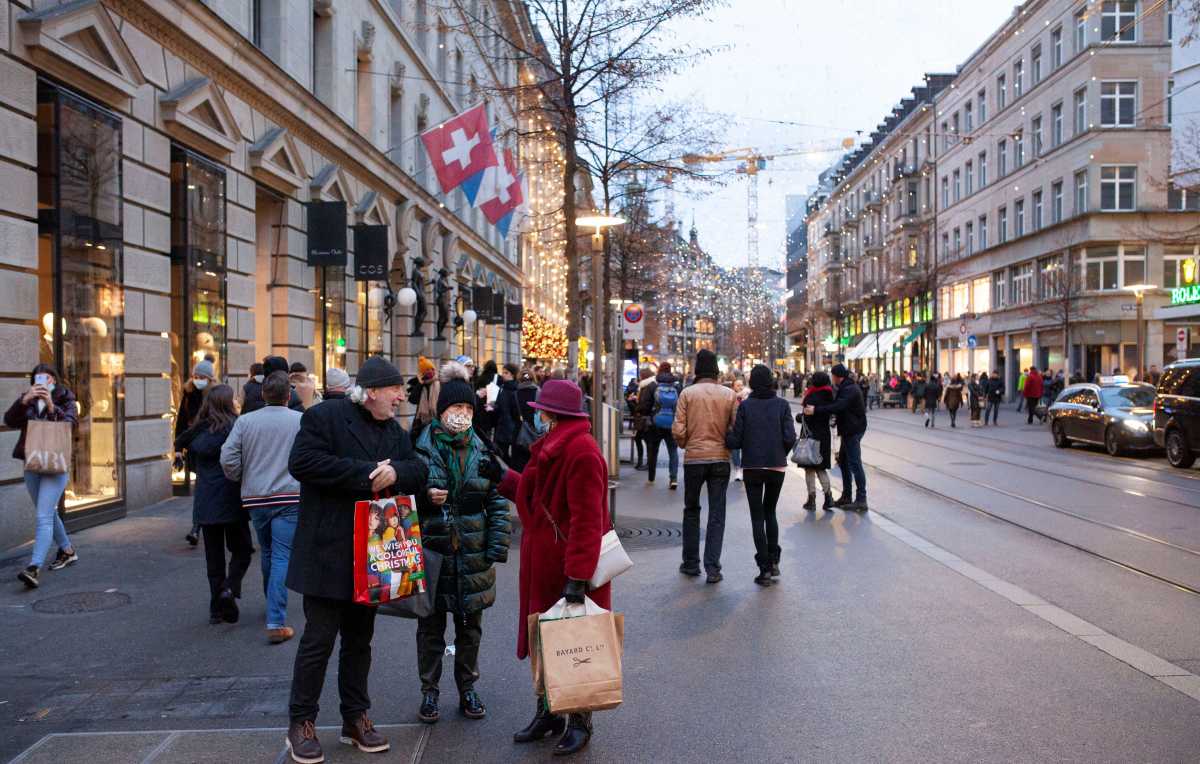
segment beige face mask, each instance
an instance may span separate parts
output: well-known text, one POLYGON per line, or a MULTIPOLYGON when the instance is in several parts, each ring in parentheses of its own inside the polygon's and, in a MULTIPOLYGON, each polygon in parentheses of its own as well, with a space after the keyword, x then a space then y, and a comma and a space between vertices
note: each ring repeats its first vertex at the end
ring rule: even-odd
POLYGON ((451 412, 447 411, 441 419, 443 427, 449 432, 453 434, 457 434, 465 431, 472 426, 472 416, 458 412, 451 412))

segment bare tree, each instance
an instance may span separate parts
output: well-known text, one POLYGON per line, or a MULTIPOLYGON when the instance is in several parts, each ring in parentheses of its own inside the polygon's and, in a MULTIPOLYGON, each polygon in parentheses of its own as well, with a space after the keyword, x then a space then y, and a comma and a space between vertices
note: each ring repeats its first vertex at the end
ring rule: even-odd
POLYGON ((1054 239, 1058 252, 1038 261, 1036 278, 1039 301, 1030 308, 1035 325, 1043 321, 1062 330, 1063 374, 1069 378, 1073 371, 1071 356, 1071 332, 1073 323, 1086 319, 1095 302, 1085 297, 1085 276, 1079 251, 1072 248, 1075 238, 1072 229, 1065 229, 1054 239))

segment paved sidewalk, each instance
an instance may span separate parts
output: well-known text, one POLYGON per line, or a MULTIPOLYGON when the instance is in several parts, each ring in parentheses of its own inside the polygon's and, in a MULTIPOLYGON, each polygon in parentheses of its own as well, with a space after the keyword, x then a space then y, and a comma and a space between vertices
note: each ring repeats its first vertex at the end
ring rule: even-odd
MULTIPOLYGON (((803 478, 790 471, 781 503, 783 577, 777 587, 757 588, 743 486, 730 485, 723 583, 713 586, 677 574, 682 494, 628 469, 619 490, 620 526, 640 530, 627 544, 638 566, 615 584, 614 606, 626 614, 625 705, 597 716, 594 743, 577 761, 1076 761, 1189 760, 1200 747, 1200 703, 1082 642, 878 527, 872 516, 802 511, 803 478)), ((157 762, 275 761, 281 753, 294 641, 278 647, 266 644, 257 564, 249 572, 239 625, 208 626, 203 554, 182 542, 191 508, 186 500, 173 500, 77 535, 81 562, 64 571, 46 574, 41 590, 26 593, 14 579, 18 563, 0 569, 0 638, 7 647, 0 671, 0 761, 29 751, 22 761, 157 762)), ((489 708, 489 719, 473 723, 459 717, 447 670, 442 723, 430 728, 413 725, 420 687, 416 678, 413 622, 379 619, 372 674, 373 718, 394 741, 391 754, 371 758, 338 746, 334 727, 320 735, 331 761, 545 761, 552 743, 515 747, 510 737, 534 711, 528 665, 515 660, 517 556, 515 550, 499 575, 497 604, 485 616, 479 691, 489 708)), ((336 671, 330 666, 319 724, 337 725, 336 671)), ((893 491, 880 481, 872 486, 872 502, 885 510, 893 491)), ((299 627, 300 601, 292 597, 292 623, 299 627)))

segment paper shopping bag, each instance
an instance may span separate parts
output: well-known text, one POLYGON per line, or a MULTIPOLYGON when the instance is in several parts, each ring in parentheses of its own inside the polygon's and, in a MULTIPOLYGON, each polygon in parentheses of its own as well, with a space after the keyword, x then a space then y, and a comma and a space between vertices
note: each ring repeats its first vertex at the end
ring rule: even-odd
POLYGON ((40 474, 62 474, 67 472, 71 453, 72 425, 66 421, 31 420, 27 421, 25 443, 25 470, 40 474))
POLYGON ((427 591, 426 564, 415 500, 411 495, 360 501, 355 503, 354 534, 354 603, 376 605, 403 599, 427 591))
POLYGON ((622 665, 623 635, 623 616, 602 610, 589 601, 588 615, 547 619, 543 616, 537 623, 539 660, 535 671, 540 672, 542 685, 551 711, 556 714, 612 709, 621 704, 623 692, 622 665))

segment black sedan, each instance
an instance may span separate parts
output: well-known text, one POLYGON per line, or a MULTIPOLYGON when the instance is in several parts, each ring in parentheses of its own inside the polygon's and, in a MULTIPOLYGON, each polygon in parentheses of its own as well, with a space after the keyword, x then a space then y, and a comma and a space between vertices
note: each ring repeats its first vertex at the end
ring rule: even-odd
POLYGON ((1110 455, 1116 456, 1126 451, 1155 449, 1154 434, 1154 411, 1155 387, 1149 384, 1102 380, 1101 384, 1076 384, 1065 388, 1048 410, 1054 444, 1060 448, 1067 448, 1073 441, 1103 446, 1110 455))

